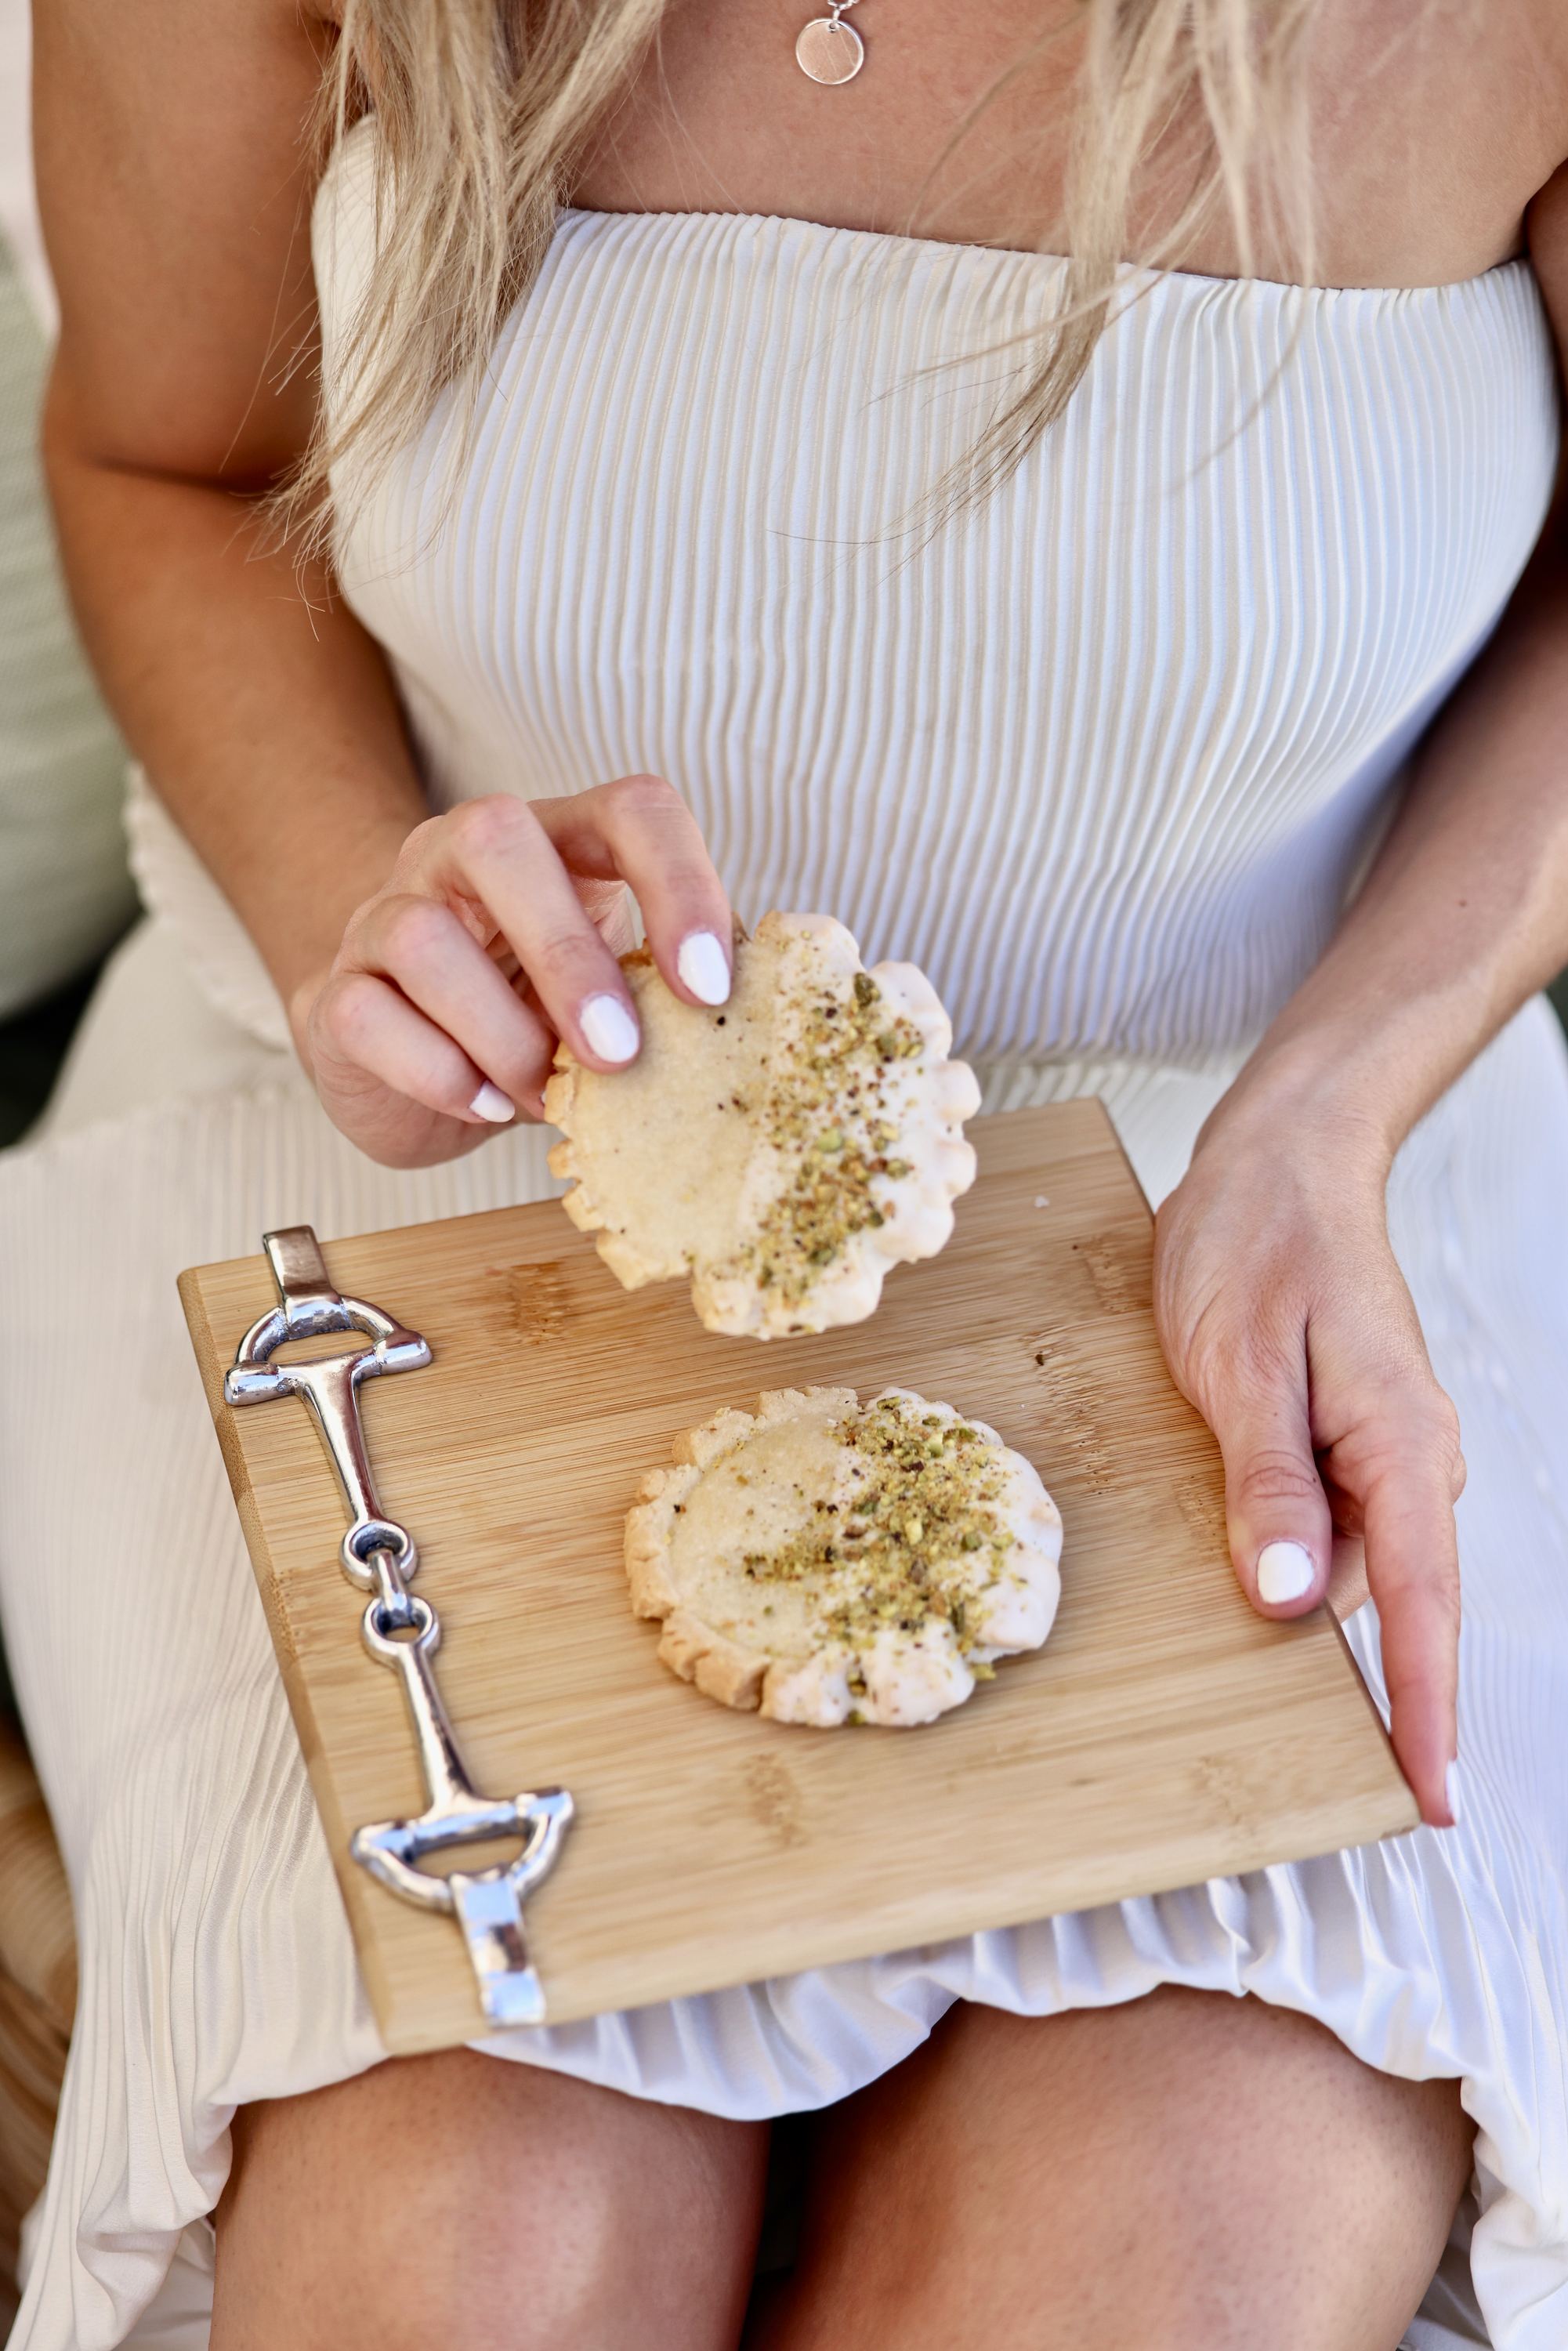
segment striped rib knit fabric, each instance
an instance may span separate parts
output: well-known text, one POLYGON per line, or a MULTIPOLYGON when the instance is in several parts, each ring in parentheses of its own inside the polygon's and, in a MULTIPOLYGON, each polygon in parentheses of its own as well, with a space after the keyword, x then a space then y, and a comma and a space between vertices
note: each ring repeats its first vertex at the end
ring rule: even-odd
MULTIPOLYGON (((1549 340, 1524 268, 1424 293, 1312 293, 1190 278, 1137 282, 1067 416, 985 508, 925 535, 900 526, 1007 385, 996 342, 1045 314, 1057 277, 1041 258, 884 240, 779 220, 571 215, 494 355, 466 441, 444 410, 360 514, 342 549, 350 599, 392 654, 435 796, 563 792, 637 769, 666 774, 696 809, 738 907, 823 906, 937 980, 994 1105, 1103 1087, 1153 1191, 1176 1179, 1200 1118, 1262 1021, 1318 953, 1416 732, 1500 611, 1544 513, 1558 442, 1549 340)), ((392 1176, 358 1158, 275 1053, 270 1079, 235 1081, 243 1037, 209 1009, 189 1030, 184 1088, 47 1138, 0 1165, 0 1587, 16 1679, 78 1908, 82 1991, 53 2165, 16 2344, 24 2351, 176 2342, 149 2304, 225 2179, 233 2105, 345 2077, 380 2054, 172 1288, 179 1266, 253 1248, 265 1226, 309 1219, 325 1237, 543 1193, 540 1138, 505 1135, 455 1168, 392 1176)), ((1318 2017, 1367 2063, 1406 2076, 1457 2075, 1478 2124, 1474 2288, 1497 2351, 1558 2351, 1568 2334, 1568 1825, 1561 1793, 1568 1693, 1568 1506, 1553 1460, 1568 1412, 1568 1069, 1548 1014, 1524 1011, 1410 1140, 1390 1186, 1392 1235, 1465 1431, 1464 1827, 1096 1912, 487 2045, 632 2094, 748 2116, 823 2105, 898 2062, 956 1997, 1033 2013, 1132 1998, 1166 1980, 1261 1997, 1318 2017)), ((316 225, 329 371, 371 236, 368 131, 359 131, 325 184, 316 225)), ((98 1014, 125 1045, 178 1015, 142 981, 172 936, 169 917, 120 959, 98 1014)), ((1465 2231, 1410 2342, 1425 2351, 1481 2339, 1465 2231)), ((167 875, 166 902, 204 935, 182 968, 215 969, 223 917, 167 875)), ((1374 1694, 1381 1684, 1371 1611, 1351 1631, 1374 1694)))
MULTIPOLYGON (((1539 530, 1554 475, 1557 395, 1537 287, 1522 264, 1453 288, 1331 293, 1179 277, 1125 283, 1124 309, 1062 422, 980 512, 925 537, 900 523, 972 441, 1018 362, 994 347, 1045 316, 1059 282, 1050 260, 740 216, 568 214, 538 284, 501 336, 463 453, 449 405, 345 539, 348 597, 393 656, 438 796, 565 792, 639 770, 666 776, 693 805, 739 910, 831 905, 869 950, 920 962, 953 1012, 960 1049, 984 1065, 1126 1055, 1199 1066, 1251 1038, 1320 954, 1400 758, 1498 613, 1539 530)), ((365 131, 319 202, 317 250, 329 339, 354 301, 369 225, 365 131)))

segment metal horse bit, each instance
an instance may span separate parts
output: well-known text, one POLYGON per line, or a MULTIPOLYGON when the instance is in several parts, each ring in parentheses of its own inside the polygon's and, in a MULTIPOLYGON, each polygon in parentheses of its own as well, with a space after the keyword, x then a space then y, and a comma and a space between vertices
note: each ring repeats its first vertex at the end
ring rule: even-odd
POLYGON ((353 1858, 392 1892, 422 1907, 456 1917, 465 1937, 486 2018, 497 2026, 532 2025, 545 2020, 545 1995, 524 1943, 521 1899, 552 1868, 574 1809, 570 1793, 552 1788, 493 1801, 476 1792, 463 1762, 430 1663, 441 1639, 440 1621, 428 1602, 406 1590, 419 1562, 408 1530, 381 1513, 373 1488, 356 1396, 362 1380, 430 1364, 428 1343, 371 1304, 340 1295, 332 1285, 313 1228, 303 1225, 263 1236, 280 1302, 246 1332, 225 1382, 225 1401, 238 1407, 296 1395, 310 1407, 350 1510, 351 1522, 340 1548, 340 1562, 351 1583, 373 1594, 361 1621, 362 1640, 371 1657, 401 1673, 431 1803, 417 1818, 361 1826, 350 1840, 353 1858), (470 1873, 428 1874, 420 1865, 428 1856, 467 1844, 520 1836, 523 1849, 514 1861, 470 1873), (283 1343, 340 1332, 361 1332, 371 1343, 280 1366, 270 1360, 283 1343))

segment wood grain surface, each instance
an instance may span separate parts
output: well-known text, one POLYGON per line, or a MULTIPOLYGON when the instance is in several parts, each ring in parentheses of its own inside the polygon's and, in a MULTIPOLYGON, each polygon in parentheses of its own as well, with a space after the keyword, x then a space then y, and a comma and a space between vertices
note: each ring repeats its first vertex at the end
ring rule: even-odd
MULTIPOLYGON (((554 1202, 345 1240, 320 1235, 334 1281, 424 1333, 434 1365, 366 1384, 361 1400, 382 1507, 417 1537, 421 1589, 443 1618, 439 1677, 476 1784, 492 1793, 564 1784, 578 1807, 559 1868, 528 1905, 528 1935, 555 2022, 912 1946, 1373 1840, 1414 1826, 1417 1811, 1332 1617, 1269 1625, 1245 1604, 1228 1564, 1218 1448, 1166 1372, 1151 1318, 1152 1218, 1101 1105, 1081 1101, 974 1123, 981 1174, 941 1258, 893 1274, 878 1315, 854 1329, 765 1345, 703 1332, 681 1283, 625 1294, 554 1202), (904 1384, 989 1422, 1037 1465, 1065 1518, 1062 1605, 1045 1649, 1002 1665, 966 1706, 925 1729, 810 1730, 726 1711, 656 1663, 657 1627, 630 1614, 621 1530, 640 1478, 684 1427, 767 1386, 904 1384)), ((363 1602, 336 1566, 343 1508, 306 1407, 293 1399, 232 1412, 221 1382, 244 1329, 275 1300, 257 1235, 257 1256, 184 1274, 181 1292, 366 1979, 388 2048, 407 2053, 467 2040, 484 2029, 465 1951, 452 1922, 403 1906, 348 1859, 350 1830, 425 1804, 396 1677, 367 1657, 358 1634, 363 1602)))

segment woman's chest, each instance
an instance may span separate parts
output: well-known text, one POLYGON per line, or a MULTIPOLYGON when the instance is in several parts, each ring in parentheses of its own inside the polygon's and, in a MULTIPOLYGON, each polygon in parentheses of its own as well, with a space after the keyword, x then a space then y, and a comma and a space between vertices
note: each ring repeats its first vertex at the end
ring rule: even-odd
MULTIPOLYGON (((1082 58, 1085 18, 1028 0, 998 0, 980 13, 936 0, 849 0, 866 62, 851 83, 823 88, 800 69, 795 43, 820 0, 673 0, 646 67, 578 174, 573 200, 586 208, 619 211, 719 211, 795 216, 827 225, 1029 250, 1058 244, 1071 136, 1071 97, 1082 58)), ((1434 5, 1432 0, 1320 0, 1316 8, 1246 12, 1301 31, 1264 80, 1289 113, 1289 91, 1300 89, 1316 175, 1317 282, 1336 286, 1436 286, 1473 277, 1520 249, 1523 207, 1568 152, 1568 37, 1556 0, 1497 0, 1486 8, 1434 5)), ((1126 255, 1146 258, 1184 207, 1204 152, 1193 106, 1133 181, 1126 255)), ((1150 1, 1104 13, 1123 27, 1127 74, 1146 76, 1162 53, 1161 21, 1209 23, 1208 68, 1223 98, 1228 78, 1225 40, 1235 10, 1150 1)), ((1222 204, 1179 256, 1181 266, 1201 273, 1235 274, 1237 244, 1222 204)), ((1131 90, 1111 143, 1138 142, 1147 131, 1131 90)), ((1263 251, 1264 275, 1295 275, 1289 254, 1263 251)))
POLYGON ((1046 822, 1110 855, 1126 810, 1178 836, 1189 817, 1228 808, 1236 842, 1284 839, 1405 723, 1492 622, 1537 534, 1555 465, 1556 413, 1550 347, 1532 281, 1521 266, 1434 293, 1321 295, 1196 278, 1159 279, 1128 300, 1064 417, 978 508, 935 515, 922 502, 1007 387, 1008 343, 1050 309, 1057 273, 1037 257, 880 239, 772 220, 572 214, 495 353, 466 444, 444 410, 357 518, 341 554, 350 601, 394 656, 419 714, 441 797, 488 789, 564 791, 642 767, 671 777, 716 832, 857 838, 897 828, 928 857, 981 861, 1046 822))

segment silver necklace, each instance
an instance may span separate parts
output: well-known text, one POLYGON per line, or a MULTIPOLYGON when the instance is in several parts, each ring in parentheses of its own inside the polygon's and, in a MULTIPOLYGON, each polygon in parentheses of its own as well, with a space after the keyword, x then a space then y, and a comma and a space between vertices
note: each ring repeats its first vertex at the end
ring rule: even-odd
POLYGON ((840 85, 853 79, 864 62, 864 46, 853 28, 841 22, 842 15, 858 0, 830 0, 830 15, 809 21, 799 36, 796 46, 797 61, 804 73, 819 84, 840 85))

